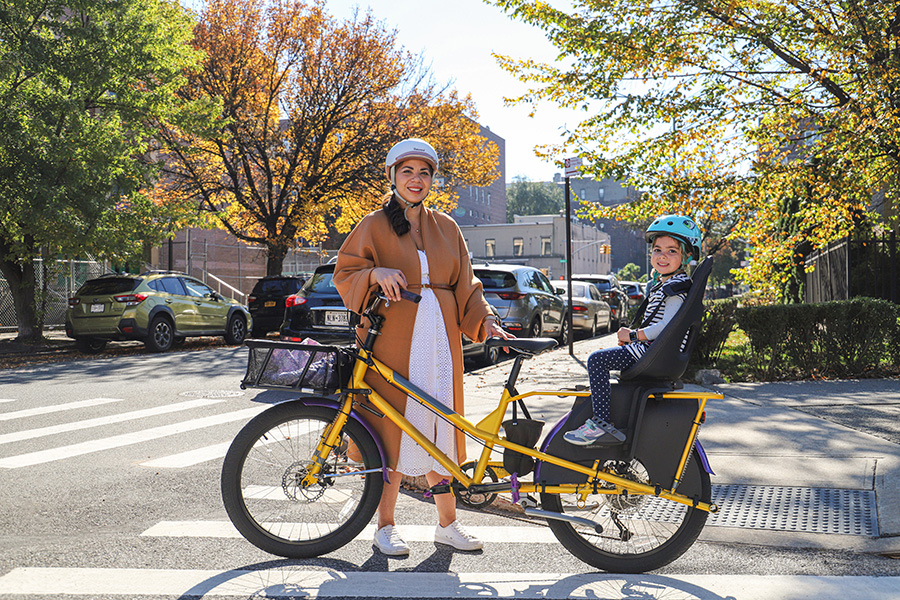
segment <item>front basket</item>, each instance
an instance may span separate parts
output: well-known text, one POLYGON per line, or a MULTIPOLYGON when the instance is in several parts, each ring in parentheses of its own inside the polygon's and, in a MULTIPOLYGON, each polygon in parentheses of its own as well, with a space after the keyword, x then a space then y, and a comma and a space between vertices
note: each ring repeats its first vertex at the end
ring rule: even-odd
POLYGON ((245 342, 249 349, 247 371, 241 383, 242 388, 255 388, 300 390, 307 393, 332 394, 346 386, 350 378, 354 358, 350 348, 283 341, 250 339, 245 342))

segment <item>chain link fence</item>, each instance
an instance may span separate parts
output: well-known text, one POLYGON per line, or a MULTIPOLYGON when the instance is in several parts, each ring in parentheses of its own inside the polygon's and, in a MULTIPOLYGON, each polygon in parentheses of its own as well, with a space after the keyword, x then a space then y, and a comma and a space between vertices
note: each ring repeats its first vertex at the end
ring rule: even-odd
MULTIPOLYGON (((43 289, 45 275, 47 280, 47 295, 44 303, 45 317, 44 322, 46 328, 60 328, 64 326, 68 299, 87 280, 98 277, 109 270, 109 263, 85 260, 55 260, 49 263, 45 271, 43 259, 36 259, 35 266, 38 292, 43 289)), ((0 331, 15 331, 17 327, 15 310, 11 290, 5 278, 0 277, 0 331)))
MULTIPOLYGON (((202 281, 220 293, 244 303, 256 281, 266 274, 266 251, 264 247, 252 246, 224 239, 214 234, 208 236, 203 231, 185 235, 152 250, 143 270, 172 270, 186 273, 202 281)), ((86 281, 112 271, 109 263, 86 260, 54 260, 46 271, 48 287, 45 309, 44 327, 51 329, 64 327, 68 299, 86 281)), ((336 255, 337 250, 325 251, 313 248, 301 248, 290 251, 283 262, 283 275, 310 274, 316 267, 327 262, 336 255)), ((16 331, 17 327, 15 310, 11 290, 6 279, 0 276, 0 332, 16 331)), ((38 291, 43 288, 45 273, 41 259, 35 261, 38 291)))

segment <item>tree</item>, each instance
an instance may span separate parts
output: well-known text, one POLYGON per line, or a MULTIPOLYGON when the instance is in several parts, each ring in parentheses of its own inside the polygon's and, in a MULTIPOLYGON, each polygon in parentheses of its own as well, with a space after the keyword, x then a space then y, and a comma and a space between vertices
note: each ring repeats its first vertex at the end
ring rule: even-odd
POLYGON ((565 209, 565 202, 564 193, 558 184, 547 182, 535 182, 518 175, 509 186, 507 190, 507 222, 512 223, 514 215, 558 214, 565 209))
POLYGON ((633 263, 628 263, 617 272, 616 275, 617 279, 624 281, 635 281, 644 282, 648 279, 646 274, 641 274, 642 270, 639 266, 633 263))
POLYGON ((457 185, 487 185, 497 177, 498 148, 480 136, 472 101, 433 84, 417 58, 396 47, 395 34, 384 29, 368 12, 341 23, 325 13, 323 1, 275 0, 264 6, 254 0, 208 0, 195 31, 194 45, 206 53, 202 69, 181 92, 186 99, 220 99, 223 108, 217 126, 211 130, 170 129, 162 132, 167 144, 168 164, 160 192, 162 196, 189 199, 216 217, 218 224, 240 240, 267 246, 267 274, 281 274, 284 256, 300 240, 314 243, 325 236, 331 224, 344 233, 376 206, 387 189, 383 163, 390 145, 408 136, 428 138, 442 156, 439 184, 428 201, 434 207, 450 209, 456 204, 451 189, 457 185))
MULTIPOLYGON (((524 0, 493 0, 512 16, 541 27, 566 59, 553 66, 501 57, 501 64, 530 84, 530 91, 512 101, 536 103, 548 100, 569 108, 589 108, 589 115, 568 133, 563 143, 580 154, 596 175, 629 178, 635 186, 651 191, 640 205, 609 212, 622 218, 646 218, 664 212, 683 212, 696 216, 717 239, 743 239, 754 249, 742 279, 772 298, 781 298, 806 244, 815 249, 857 228, 871 228, 885 217, 894 220, 900 174, 900 5, 891 2, 844 0, 675 0, 666 4, 650 0, 574 0, 571 12, 553 9, 547 3, 524 0), (781 227, 789 205, 792 224, 788 231, 781 227), (784 201, 794 196, 799 204, 784 201)), ((563 156, 560 147, 547 146, 538 150, 548 156, 563 156)))
POLYGON ((43 252, 46 259, 61 254, 124 258, 140 251, 142 241, 154 241, 165 231, 158 208, 142 190, 153 175, 151 124, 160 119, 178 119, 180 109, 194 115, 194 109, 174 102, 174 91, 182 85, 185 70, 197 57, 185 42, 190 36, 190 19, 177 3, 164 0, 13 0, 0 3, 0 132, 0 268, 12 292, 20 341, 39 341, 43 323, 35 259, 43 252))

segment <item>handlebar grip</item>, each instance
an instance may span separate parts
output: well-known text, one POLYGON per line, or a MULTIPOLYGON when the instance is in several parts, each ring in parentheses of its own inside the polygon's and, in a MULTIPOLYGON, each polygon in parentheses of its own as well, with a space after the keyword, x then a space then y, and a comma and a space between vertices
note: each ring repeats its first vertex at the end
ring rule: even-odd
POLYGON ((422 297, 421 295, 414 293, 404 289, 400 289, 400 295, 402 299, 408 300, 414 303, 419 303, 422 297))

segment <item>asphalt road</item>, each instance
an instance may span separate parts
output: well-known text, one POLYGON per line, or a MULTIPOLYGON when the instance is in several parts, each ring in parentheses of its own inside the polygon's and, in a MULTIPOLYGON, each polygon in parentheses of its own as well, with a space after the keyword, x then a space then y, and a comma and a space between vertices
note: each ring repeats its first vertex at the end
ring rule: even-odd
MULTIPOLYGON (((404 490, 398 510, 398 524, 408 529, 413 552, 407 559, 388 558, 373 551, 369 539, 357 540, 323 558, 286 562, 256 549, 231 531, 219 494, 219 472, 225 447, 252 414, 289 395, 279 392, 239 389, 248 351, 242 348, 220 346, 166 354, 120 353, 0 371, 0 598, 60 598, 72 594, 94 598, 284 597, 351 597, 363 595, 419 598, 487 595, 513 597, 748 598, 746 590, 826 580, 829 592, 818 597, 885 597, 883 585, 899 590, 900 560, 867 554, 704 542, 697 543, 679 560, 651 575, 626 577, 594 572, 552 539, 545 525, 502 511, 461 511, 461 519, 488 540, 484 552, 459 553, 431 542, 435 511, 417 490, 404 490)), ((847 409, 839 418, 880 430, 887 425, 847 409)), ((789 593, 762 597, 795 597, 789 593)))

